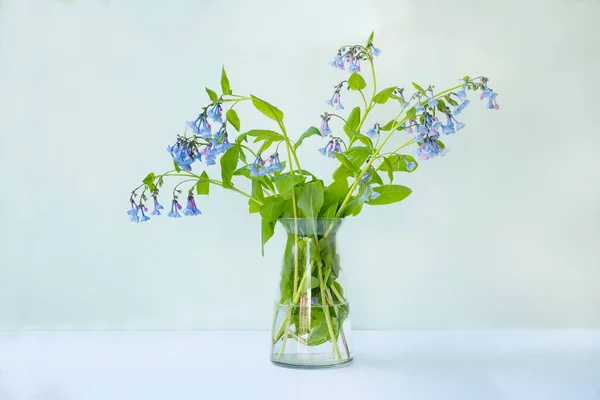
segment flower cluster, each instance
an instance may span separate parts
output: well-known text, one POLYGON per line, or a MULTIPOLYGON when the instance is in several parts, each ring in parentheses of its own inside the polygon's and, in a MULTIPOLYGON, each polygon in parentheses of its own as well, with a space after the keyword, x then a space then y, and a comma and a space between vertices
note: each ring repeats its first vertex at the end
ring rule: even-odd
MULTIPOLYGON (((375 81, 374 57, 381 55, 381 50, 373 46, 373 33, 365 45, 347 45, 340 48, 330 64, 337 69, 350 72, 351 76, 334 86, 333 95, 324 102, 336 110, 344 110, 341 93, 346 84, 349 93, 360 93, 364 106, 355 106, 346 118, 336 111, 322 113, 319 128, 311 127, 295 143, 288 135, 283 122, 283 112, 271 104, 252 95, 242 96, 232 91, 224 69, 221 78, 221 95, 207 88, 210 103, 201 109, 195 120, 186 121, 187 131, 167 148, 175 164, 175 170, 159 175, 149 174, 131 194, 128 215, 131 222, 144 222, 164 209, 157 198, 164 176, 178 176, 187 178, 175 186, 168 216, 174 218, 201 215, 193 194, 209 194, 209 184, 233 190, 253 200, 251 208, 262 205, 262 199, 285 202, 290 196, 279 191, 287 188, 303 187, 314 182, 297 182, 296 173, 321 181, 300 166, 296 150, 308 138, 314 135, 321 136, 326 144, 317 150, 323 155, 342 162, 341 166, 352 172, 348 179, 355 178, 339 207, 334 213, 335 217, 348 216, 344 208, 352 198, 378 205, 401 200, 397 185, 392 184, 394 171, 415 171, 417 164, 414 157, 398 151, 416 143, 415 155, 424 161, 448 153, 439 136, 455 134, 466 126, 456 117, 470 105, 468 91, 481 91, 479 98, 487 100, 487 109, 498 110, 497 93, 488 86, 488 78, 463 78, 464 83, 438 93, 432 85, 422 87, 413 82, 415 91, 412 95, 406 94, 404 88, 396 86, 373 92, 370 99, 365 95, 370 91, 362 91, 369 85, 361 73, 361 68, 370 67, 375 81), (241 101, 251 101, 255 108, 266 116, 278 122, 281 131, 253 130, 239 135, 231 144, 227 130, 230 125, 240 133, 240 121, 234 106, 241 101), (227 152, 220 164, 222 181, 208 178, 206 171, 199 175, 190 172, 195 161, 209 166, 217 164, 218 156, 227 152), (392 120, 369 122, 373 108, 387 102, 397 107, 398 113, 392 120), (412 136, 405 143, 390 151, 384 147, 399 130, 412 136), (251 193, 244 192, 242 187, 233 186, 234 175, 254 179, 251 193), (192 181, 194 185, 188 190, 186 207, 178 202, 182 191, 177 189, 183 183, 192 181), (336 136, 338 119, 344 123, 343 131, 348 137, 348 143, 336 136), (149 199, 144 193, 151 193, 155 208, 149 214, 145 204, 149 199), (278 150, 283 143, 288 160, 281 161, 278 150), (388 171, 389 185, 384 184, 378 171, 388 171), (275 185, 270 173, 286 184, 275 185), (254 142, 261 146, 256 151, 251 148, 254 142), (224 112, 223 106, 229 103, 233 105, 224 112), (291 173, 280 174, 287 167, 291 173), (251 144, 247 137, 255 137, 251 144), (263 154, 271 154, 268 158, 263 158, 263 154), (135 193, 143 187, 141 195, 135 193)), ((334 182, 347 175, 343 169, 337 169, 343 173, 334 174, 334 182)), ((276 215, 265 217, 262 209, 261 216, 275 220, 276 215)))
POLYGON ((318 149, 319 152, 323 155, 325 155, 331 158, 335 158, 335 153, 342 153, 341 144, 341 139, 337 138, 333 138, 322 148, 318 149))
POLYGON ((283 170, 283 166, 280 161, 279 154, 276 152, 266 159, 264 161, 259 153, 253 163, 247 166, 250 171, 250 176, 253 177, 263 176, 274 172, 283 170))
POLYGON ((377 48, 370 41, 366 48, 360 45, 350 46, 345 46, 339 49, 337 54, 329 64, 340 70, 347 70, 350 72, 360 72, 361 70, 360 61, 374 56, 378 56, 381 54, 381 50, 377 48))

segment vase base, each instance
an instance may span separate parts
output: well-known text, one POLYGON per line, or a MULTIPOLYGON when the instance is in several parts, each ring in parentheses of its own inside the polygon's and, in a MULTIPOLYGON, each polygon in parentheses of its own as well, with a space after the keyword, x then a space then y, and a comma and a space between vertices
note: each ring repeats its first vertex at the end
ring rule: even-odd
POLYGON ((284 354, 279 360, 273 359, 271 361, 273 364, 279 367, 294 369, 303 369, 307 370, 324 369, 333 369, 346 367, 351 365, 353 361, 353 358, 351 358, 339 361, 335 360, 327 360, 319 361, 311 359, 306 360, 302 360, 295 356, 290 357, 287 360, 284 354))

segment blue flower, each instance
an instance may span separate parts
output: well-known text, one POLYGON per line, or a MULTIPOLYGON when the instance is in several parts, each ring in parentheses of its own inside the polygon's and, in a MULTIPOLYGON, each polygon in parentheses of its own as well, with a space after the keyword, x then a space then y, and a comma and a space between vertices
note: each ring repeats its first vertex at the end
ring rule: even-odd
POLYGON ((326 112, 322 117, 322 122, 319 130, 323 137, 328 136, 332 133, 330 128, 328 124, 329 118, 328 114, 326 112))
POLYGON ((328 151, 328 147, 331 145, 332 141, 329 142, 329 143, 322 148, 319 148, 318 151, 323 155, 327 155, 328 151))
POLYGON ((313 306, 317 305, 318 301, 318 297, 317 296, 313 296, 311 299, 311 306, 313 306))
POLYGON ((192 130, 194 134, 199 134, 199 130, 198 123, 202 118, 202 115, 204 114, 200 114, 195 121, 187 121, 186 124, 192 130))
POLYGON ((454 114, 458 114, 468 106, 470 102, 468 99, 460 99, 459 97, 460 102, 458 106, 454 108, 454 114))
POLYGON ((455 127, 453 121, 453 119, 449 113, 447 116, 447 124, 442 126, 442 133, 446 135, 450 134, 455 133, 455 127))
POLYGON ((267 173, 272 173, 274 172, 283 170, 283 166, 280 161, 278 153, 274 153, 269 159, 269 164, 266 168, 267 173))
POLYGON ((178 141, 175 145, 167 148, 171 154, 174 160, 180 168, 186 170, 191 171, 191 165, 194 161, 194 157, 193 154, 188 147, 186 143, 180 142, 178 141))
POLYGON ((348 71, 351 72, 359 72, 361 71, 360 64, 360 60, 356 57, 353 54, 350 61, 350 66, 348 67, 348 71))
POLYGON ((250 176, 254 177, 258 177, 261 169, 263 165, 263 162, 260 153, 256 158, 253 163, 248 165, 247 167, 250 171, 250 176))
POLYGON ((429 128, 427 128, 427 126, 423 124, 421 124, 417 126, 417 132, 414 137, 414 139, 418 142, 422 141, 422 140, 429 132, 429 128))
POLYGON ((336 158, 335 153, 340 153, 341 155, 342 151, 341 146, 339 141, 336 139, 333 146, 333 147, 332 151, 331 149, 328 155, 329 158, 336 158))
POLYGON ((171 210, 170 211, 169 210, 168 217, 177 218, 181 218, 181 216, 178 211, 179 210, 183 207, 178 203, 178 201, 174 199, 172 202, 171 210))
POLYGON ((161 215, 160 211, 158 210, 162 210, 164 207, 159 203, 156 195, 155 195, 151 197, 153 197, 154 204, 154 208, 152 212, 151 211, 151 215, 161 215))
POLYGON ((141 215, 139 221, 140 222, 145 222, 151 219, 150 218, 144 213, 145 209, 147 212, 147 208, 143 207, 140 203, 140 209, 141 215))
POLYGON ((420 147, 417 149, 416 154, 423 160, 427 160, 434 157, 438 156, 443 156, 447 153, 447 149, 443 148, 439 145, 438 141, 432 138, 426 137, 420 147))
POLYGON ((343 55, 342 55, 339 51, 337 55, 331 63, 329 64, 336 68, 340 70, 344 70, 345 69, 344 64, 344 60, 347 53, 343 55))
POLYGON ((452 117, 452 121, 454 122, 456 131, 458 131, 465 127, 465 124, 461 122, 460 122, 454 117, 452 117))
POLYGON ((425 107, 421 104, 421 95, 417 96, 418 103, 416 107, 415 106, 415 111, 417 112, 421 112, 425 111, 425 107))
POLYGON ((457 97, 462 100, 465 100, 467 97, 466 88, 467 90, 467 82, 465 82, 462 89, 457 92, 456 93, 457 97))
POLYGON ((129 216, 129 221, 131 222, 138 223, 139 221, 138 213, 139 211, 138 207, 135 202, 131 199, 130 200, 131 208, 126 212, 129 216))
POLYGON ((374 139, 379 133, 380 129, 379 124, 375 123, 372 128, 367 131, 366 134, 368 136, 372 139, 374 139))
POLYGON ((489 95, 487 106, 488 109, 492 109, 499 110, 499 106, 496 100, 497 94, 497 93, 492 91, 492 94, 489 95))
POLYGON ((340 94, 340 90, 336 89, 331 99, 324 101, 329 105, 335 107, 336 111, 337 110, 345 109, 341 103, 340 94))
POLYGON ((222 117, 222 108, 220 104, 221 103, 215 103, 207 112, 207 116, 216 122, 221 123, 223 122, 222 117))
POLYGON ((438 100, 434 98, 433 90, 431 89, 429 89, 430 95, 432 97, 427 97, 427 94, 426 96, 428 99, 428 106, 433 107, 434 107, 438 104, 438 100))
POLYGON ((218 152, 223 153, 233 147, 233 146, 228 140, 228 136, 229 135, 225 134, 222 142, 219 146, 218 152))
POLYGON ((335 154, 332 153, 335 152, 340 152, 341 154, 341 148, 337 139, 333 140, 330 140, 327 145, 317 150, 323 155, 325 155, 331 158, 335 158, 335 154))
POLYGON ((214 146, 213 147, 213 142, 209 142, 200 153, 201 155, 205 157, 205 162, 207 166, 213 165, 216 164, 216 157, 217 153, 214 146))
POLYGON ((200 210, 197 208, 193 194, 190 191, 187 198, 187 206, 183 213, 186 216, 195 216, 201 214, 200 210))
POLYGON ((487 87, 487 82, 484 82, 483 84, 482 91, 480 95, 480 99, 489 98, 492 94, 494 92, 487 87))
POLYGON ((429 131, 428 136, 436 138, 439 137, 439 130, 444 127, 443 126, 440 121, 435 118, 435 119, 432 124, 429 131))
POLYGON ((186 125, 192 129, 193 133, 200 136, 205 139, 210 138, 211 134, 211 127, 206 118, 206 115, 202 112, 195 121, 186 121, 186 125))
POLYGON ((406 157, 402 157, 403 162, 404 161, 406 168, 407 171, 412 172, 416 167, 416 163, 411 161, 407 161, 407 159, 406 157))
POLYGON ((369 48, 371 51, 372 56, 378 57, 381 53, 381 50, 377 48, 371 43, 370 42, 369 48))

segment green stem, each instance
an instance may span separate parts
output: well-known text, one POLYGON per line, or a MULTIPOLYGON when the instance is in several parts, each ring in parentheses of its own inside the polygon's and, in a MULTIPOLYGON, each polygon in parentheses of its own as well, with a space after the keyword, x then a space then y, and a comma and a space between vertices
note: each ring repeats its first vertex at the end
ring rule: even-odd
POLYGON ((206 181, 229 190, 231 190, 248 198, 261 205, 264 204, 260 200, 253 197, 249 194, 232 186, 233 187, 223 187, 223 183, 220 181, 212 179, 206 179, 198 175, 194 174, 190 172, 183 173, 178 173, 174 174, 166 173, 160 176, 174 177, 189 176, 193 177, 199 180, 206 181))
POLYGON ((327 304, 326 295, 325 284, 323 276, 321 263, 319 260, 317 263, 318 277, 320 284, 321 297, 324 303, 323 308, 324 313, 327 326, 333 347, 334 352, 338 359, 342 359, 337 343, 337 339, 334 333, 331 317, 327 304))
POLYGON ((238 97, 234 98, 236 99, 223 99, 219 102, 223 103, 230 102, 235 102, 242 101, 253 100, 249 97, 245 97, 242 96, 238 97))
POLYGON ((365 122, 368 115, 375 105, 374 100, 374 98, 377 92, 376 91, 377 85, 375 69, 374 64, 372 58, 369 58, 369 61, 371 68, 373 83, 373 93, 368 106, 365 105, 366 109, 364 114, 361 119, 357 128, 359 132, 364 123, 365 122))
POLYGON ((363 100, 364 105, 365 109, 366 110, 368 106, 367 103, 366 98, 362 90, 359 90, 359 92, 363 100))
POLYGON ((240 143, 240 146, 243 148, 247 150, 255 157, 258 155, 249 147, 240 143))

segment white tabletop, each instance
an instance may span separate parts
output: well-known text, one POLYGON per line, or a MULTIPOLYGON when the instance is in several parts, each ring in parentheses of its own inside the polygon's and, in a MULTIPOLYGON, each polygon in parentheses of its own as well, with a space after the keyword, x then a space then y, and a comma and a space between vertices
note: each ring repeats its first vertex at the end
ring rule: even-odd
POLYGON ((0 400, 100 400, 275 399, 387 399, 484 400, 507 399, 540 400, 600 400, 600 331, 360 331, 354 333, 355 361, 350 367, 335 370, 301 371, 275 367, 269 362, 268 332, 4 332, 0 333, 0 400))

